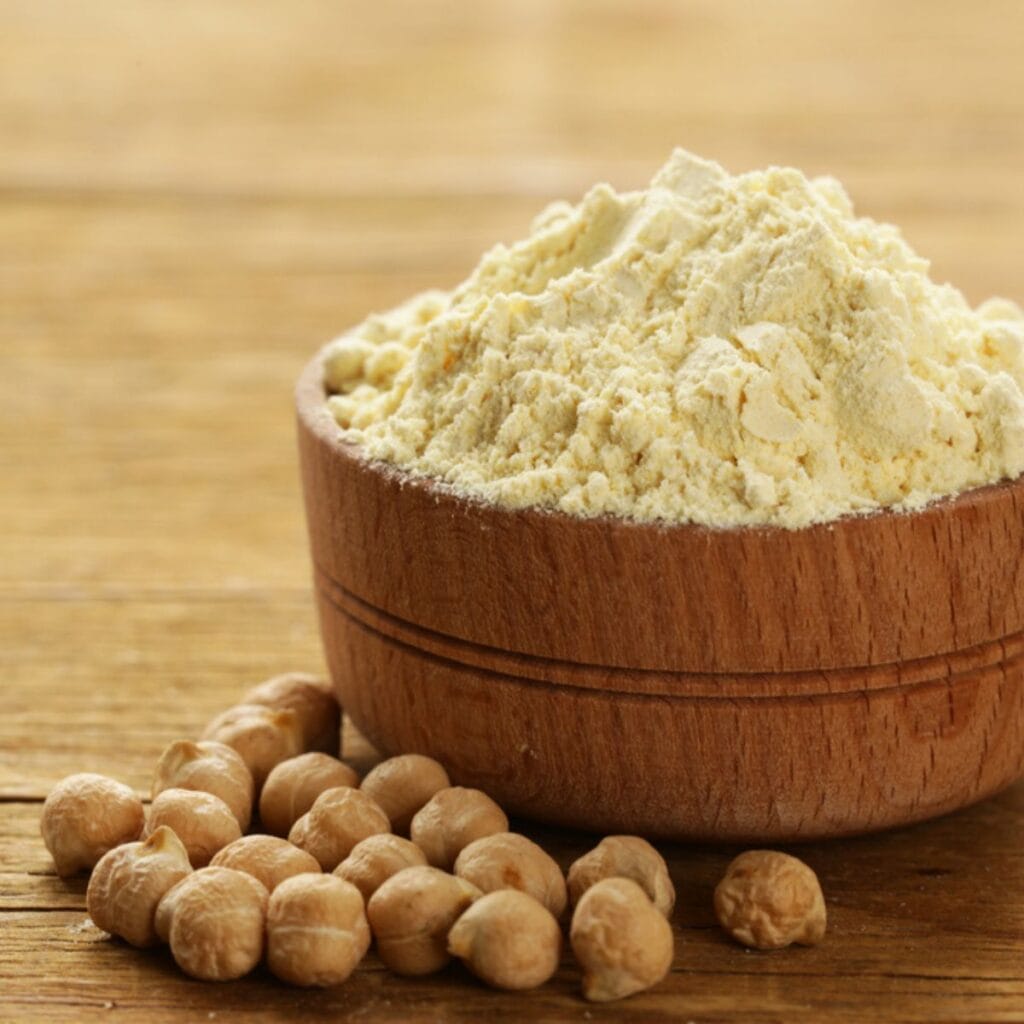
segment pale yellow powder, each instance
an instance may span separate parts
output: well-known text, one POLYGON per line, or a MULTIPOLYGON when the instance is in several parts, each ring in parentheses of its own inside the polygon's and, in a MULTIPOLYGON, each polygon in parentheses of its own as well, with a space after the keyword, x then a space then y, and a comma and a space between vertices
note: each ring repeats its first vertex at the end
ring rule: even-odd
POLYGON ((917 507, 937 497, 1020 474, 1024 466, 1024 313, 1010 301, 992 300, 973 311, 957 289, 931 281, 927 262, 914 254, 893 227, 855 216, 840 184, 779 168, 732 177, 717 165, 677 150, 645 191, 621 194, 599 184, 576 206, 558 202, 539 216, 525 241, 490 250, 467 281, 450 293, 429 293, 367 321, 332 344, 324 363, 330 407, 345 435, 373 458, 443 481, 452 489, 506 506, 542 506, 584 516, 599 514, 714 525, 771 524, 795 527, 884 506, 917 507))

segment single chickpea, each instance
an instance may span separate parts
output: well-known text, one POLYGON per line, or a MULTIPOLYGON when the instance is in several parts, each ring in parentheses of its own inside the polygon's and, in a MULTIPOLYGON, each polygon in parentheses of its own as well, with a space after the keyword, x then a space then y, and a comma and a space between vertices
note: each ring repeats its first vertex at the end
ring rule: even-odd
POLYGON ((558 969, 562 937, 558 922, 548 909, 530 895, 516 890, 506 889, 488 893, 472 904, 455 923, 448 935, 448 952, 461 959, 478 978, 496 988, 514 990, 534 988, 546 982, 558 969))
POLYGON ((185 846, 194 869, 206 866, 218 851, 241 837, 238 820, 224 801, 210 793, 183 789, 168 789, 161 792, 151 804, 147 826, 143 835, 148 836, 163 826, 171 828, 185 846))
POLYGON ((154 921, 157 906, 171 888, 192 872, 186 849, 171 829, 163 827, 156 830, 144 841, 127 843, 111 850, 101 858, 91 876, 86 895, 88 912, 96 926, 138 947, 149 947, 157 942, 154 921))
POLYGON ((821 941, 826 932, 827 916, 825 901, 819 882, 813 870, 800 860, 784 853, 765 850, 751 850, 741 854, 731 862, 714 895, 715 912, 721 926, 732 937, 746 946, 761 949, 779 949, 791 944, 814 945, 821 941))
POLYGON ((411 821, 410 832, 412 841, 422 849, 430 864, 449 871, 460 852, 473 841, 488 835, 507 832, 509 825, 507 816, 493 800, 480 790, 461 787, 452 787, 438 791, 416 814, 411 821))
POLYGON ((254 795, 253 779, 243 759, 234 749, 222 743, 207 741, 198 743, 180 739, 168 746, 163 752, 156 768, 151 795, 154 800, 163 791, 174 788, 210 793, 224 801, 238 820, 239 828, 244 832, 250 824, 254 795))
POLYGON ((613 877, 599 880, 581 896, 573 915, 569 937, 576 957, 583 970, 583 994, 590 1001, 608 1001, 622 998, 653 986, 667 974, 672 962, 674 950, 672 930, 666 918, 653 904, 642 887, 630 878, 613 877))
POLYGON ((195 872, 165 897, 171 908, 168 936, 172 954, 179 967, 189 976, 203 980, 220 981, 242 977, 254 968, 262 958, 268 893, 263 885, 250 875, 222 867, 207 867, 195 872))
POLYGON ((472 902, 482 894, 472 884, 430 866, 416 866, 403 869, 382 884, 367 903, 367 915, 380 958, 391 970, 404 975, 425 975, 441 970, 450 960, 447 945, 447 936, 455 922, 472 902))
POLYGON ((261 792, 259 804, 261 822, 266 831, 278 836, 286 836, 295 822, 310 809, 317 798, 326 790, 339 787, 356 788, 359 783, 358 775, 350 766, 335 758, 320 752, 311 752, 280 762, 269 774, 261 792))
POLYGON ((250 874, 264 885, 268 892, 273 893, 282 881, 299 874, 318 873, 322 870, 316 859, 310 854, 296 847, 284 839, 265 835, 249 835, 236 840, 219 851, 210 862, 211 866, 221 866, 250 874))
POLYGON ((371 938, 362 896, 355 886, 332 875, 304 874, 295 876, 280 884, 270 898, 267 916, 267 961, 270 971, 278 978, 293 985, 326 987, 344 982, 366 954, 371 938))
POLYGON ((315 676, 294 672, 274 677, 248 691, 242 700, 243 704, 263 705, 278 710, 291 710, 298 716, 302 736, 302 749, 306 751, 320 751, 336 756, 340 749, 341 711, 330 682, 315 676))
POLYGON ((316 800, 311 809, 294 824, 288 836, 290 842, 313 855, 325 872, 331 872, 349 855, 356 844, 371 835, 388 833, 390 826, 387 816, 371 797, 360 790, 347 787, 335 787, 324 792, 316 800))
POLYGON ((557 918, 565 911, 567 903, 566 883, 558 864, 539 846, 524 836, 509 832, 503 832, 477 839, 462 850, 455 861, 454 873, 476 885, 482 892, 489 893, 500 890, 518 890, 526 893, 538 901, 557 918))
POLYGON ((256 791, 260 790, 268 774, 277 764, 302 753, 302 739, 301 724, 295 711, 275 709, 256 704, 244 704, 230 708, 210 722, 201 739, 224 743, 238 752, 251 773, 256 791))
POLYGON ((82 773, 66 777, 53 788, 44 802, 40 824, 43 840, 53 859, 58 875, 65 877, 91 868, 111 849, 139 838, 145 824, 145 813, 141 799, 127 786, 101 775, 90 773, 82 773))
POLYGON ((391 822, 392 830, 397 834, 408 835, 412 818, 438 791, 449 788, 451 784, 447 773, 442 765, 433 759, 419 754, 406 754, 390 758, 378 764, 364 778, 361 787, 378 802, 388 815, 391 822))
POLYGON ((384 833, 370 836, 355 845, 349 854, 332 873, 356 885, 367 902, 385 881, 404 868, 426 865, 426 859, 422 851, 409 840, 395 835, 384 833))
POLYGON ((652 845, 638 836, 614 835, 605 838, 592 850, 578 859, 570 866, 568 874, 568 888, 571 901, 575 905, 589 888, 602 879, 613 877, 629 878, 640 885, 654 904, 669 919, 675 904, 676 894, 664 859, 652 845))

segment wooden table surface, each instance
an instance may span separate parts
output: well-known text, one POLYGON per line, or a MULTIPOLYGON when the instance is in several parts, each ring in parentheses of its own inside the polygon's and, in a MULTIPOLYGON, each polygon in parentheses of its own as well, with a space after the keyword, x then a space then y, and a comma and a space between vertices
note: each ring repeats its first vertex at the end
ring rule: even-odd
MULTIPOLYGON (((457 968, 420 982, 391 977, 372 956, 345 986, 325 993, 288 990, 262 974, 219 988, 181 978, 165 952, 138 953, 105 938, 86 922, 83 880, 58 881, 36 832, 40 803, 54 780, 77 769, 107 772, 145 791, 154 757, 169 740, 189 735, 251 683, 283 669, 321 667, 298 491, 291 404, 291 384, 310 351, 344 326, 423 287, 456 284, 488 243, 518 237, 542 204, 606 177, 620 187, 641 186, 677 143, 741 169, 782 161, 843 178, 863 212, 897 221, 935 269, 977 301, 993 292, 1024 300, 1020 255, 1024 226, 1024 7, 1020 3, 853 0, 825 3, 617 2, 321 2, 0 0, 0 694, 0 1020, 332 1020, 1024 1021, 1024 785, 944 820, 887 835, 804 847, 829 897, 830 933, 821 947, 757 955, 729 943, 714 925, 709 895, 732 850, 665 848, 680 893, 673 972, 656 990, 611 1007, 585 1005, 571 959, 541 991, 516 996, 486 991, 457 968)), ((588 845, 587 837, 531 829, 566 864, 588 845)))

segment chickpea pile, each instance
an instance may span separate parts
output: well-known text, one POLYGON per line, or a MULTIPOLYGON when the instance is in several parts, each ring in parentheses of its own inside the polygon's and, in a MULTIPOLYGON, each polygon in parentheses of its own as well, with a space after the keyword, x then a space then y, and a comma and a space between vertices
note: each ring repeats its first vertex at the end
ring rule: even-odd
MULTIPOLYGON (((640 836, 608 836, 564 871, 539 845, 512 831, 504 811, 481 790, 453 786, 443 765, 418 753, 385 759, 363 779, 338 757, 340 710, 326 682, 292 672, 266 681, 210 723, 199 741, 180 739, 165 749, 155 769, 149 810, 131 789, 102 775, 78 774, 60 781, 44 803, 40 830, 60 876, 91 870, 86 905, 96 926, 139 948, 165 944, 181 970, 198 980, 224 981, 242 977, 263 962, 273 975, 290 985, 326 987, 344 983, 374 943, 380 960, 397 975, 423 975, 442 970, 455 956, 485 984, 508 991, 535 988, 553 977, 562 958, 564 928, 582 973, 582 994, 591 1001, 611 1001, 645 990, 665 978, 675 954, 671 922, 676 895, 664 858, 640 836)), ((826 906, 817 878, 806 864, 781 852, 752 850, 734 859, 714 893, 715 914, 726 933, 747 947, 770 949, 820 942, 826 929, 826 906)))

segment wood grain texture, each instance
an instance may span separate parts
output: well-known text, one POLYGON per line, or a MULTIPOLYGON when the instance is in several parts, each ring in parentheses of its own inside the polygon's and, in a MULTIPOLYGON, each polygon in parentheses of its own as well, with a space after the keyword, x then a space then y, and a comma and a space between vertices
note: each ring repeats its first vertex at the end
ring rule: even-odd
POLYGON ((485 789, 516 814, 601 832, 631 832, 704 841, 745 841, 755 844, 857 833, 925 819, 991 795, 1021 775, 1024 765, 1024 686, 1018 674, 1008 679, 1000 672, 955 683, 862 694, 760 699, 665 697, 538 684, 440 659, 389 640, 321 600, 321 615, 331 671, 349 713, 383 751, 427 753, 443 759, 455 781, 485 789))
POLYGON ((417 751, 441 758, 457 781, 486 789, 516 814, 603 832, 632 832, 709 841, 769 842, 865 832, 933 817, 990 795, 1024 773, 1024 482, 996 485, 911 513, 852 518, 799 531, 656 526, 495 507, 471 501, 362 457, 340 437, 325 405, 320 360, 311 361, 297 388, 301 461, 321 624, 328 663, 344 706, 380 749, 392 754, 417 751))
MULTIPOLYGON (((91 767, 145 789, 155 754, 263 677, 288 668, 321 669, 295 454, 290 386, 317 346, 344 327, 423 288, 455 285, 492 241, 519 238, 541 205, 606 178, 622 189, 642 185, 676 143, 721 160, 736 172, 778 161, 841 177, 862 212, 896 221, 934 269, 977 301, 995 292, 1023 299, 1019 250, 1024 224, 1024 67, 1019 58, 1024 12, 1014 0, 981 0, 969 7, 918 0, 783 0, 768 7, 715 0, 378 1, 374 4, 126 0, 79 6, 56 0, 0 0, 0 696, 0 1020, 165 1022, 205 1020, 593 1020, 767 1022, 1024 1021, 1024 795, 1020 785, 955 816, 889 834, 801 848, 824 879, 833 927, 822 947, 759 957, 726 943, 710 920, 710 890, 733 850, 665 846, 681 895, 674 971, 658 989, 616 1007, 585 1006, 570 963, 538 994, 510 997, 484 990, 456 969, 421 983, 391 978, 371 959, 344 988, 324 994, 287 991, 261 974, 233 986, 205 986, 179 977, 162 954, 139 955, 83 929, 83 882, 60 883, 35 836, 38 801, 60 775, 91 767)), ((565 865, 588 841, 565 830, 528 827, 565 865)))

